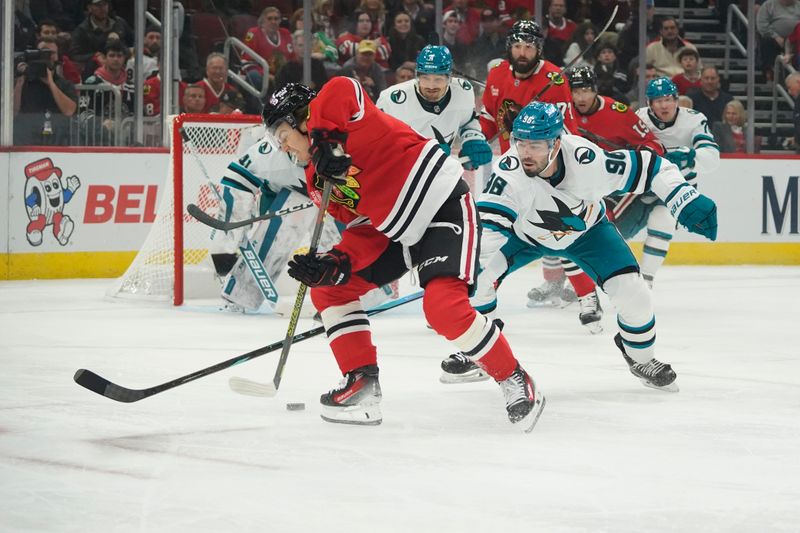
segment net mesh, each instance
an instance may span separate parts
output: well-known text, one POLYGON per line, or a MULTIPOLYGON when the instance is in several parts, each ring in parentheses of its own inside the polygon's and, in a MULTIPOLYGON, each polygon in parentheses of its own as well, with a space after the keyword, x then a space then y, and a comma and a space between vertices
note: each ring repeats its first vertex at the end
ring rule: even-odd
POLYGON ((188 143, 178 136, 171 144, 168 175, 165 180, 156 218, 142 247, 125 273, 107 292, 109 297, 165 301, 179 301, 185 298, 218 296, 221 282, 216 277, 210 253, 217 248, 224 235, 196 221, 185 209, 192 202, 211 215, 216 215, 219 203, 216 187, 229 163, 243 153, 253 144, 263 137, 264 129, 258 117, 248 116, 201 116, 183 115, 176 119, 188 138, 188 143), (181 187, 182 193, 183 250, 175 250, 175 186, 181 187), (184 268, 178 275, 183 277, 183 294, 176 299, 175 257, 182 252, 184 268), (182 154, 182 172, 175 159, 182 154))

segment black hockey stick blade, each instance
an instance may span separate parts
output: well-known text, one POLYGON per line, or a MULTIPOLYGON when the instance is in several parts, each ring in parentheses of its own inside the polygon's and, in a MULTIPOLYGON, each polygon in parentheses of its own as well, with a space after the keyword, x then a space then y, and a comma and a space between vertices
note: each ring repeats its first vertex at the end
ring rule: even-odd
POLYGON ((282 216, 298 211, 312 207, 313 203, 307 202, 276 211, 272 212, 268 212, 256 217, 239 221, 231 221, 227 222, 213 217, 205 212, 198 206, 190 203, 187 207, 187 212, 198 221, 210 227, 223 231, 228 231, 242 227, 248 226, 256 222, 282 216))
MULTIPOLYGON (((132 403, 149 397, 253 359, 282 348, 284 344, 284 339, 227 360, 153 387, 141 389, 132 389, 116 384, 88 369, 78 369, 73 378, 77 384, 97 394, 118 402, 127 403, 132 403)), ((387 303, 372 309, 366 313, 371 316, 421 298, 423 293, 420 291, 411 295, 387 303)), ((324 327, 320 326, 294 335, 292 341, 296 343, 324 333, 324 327)))

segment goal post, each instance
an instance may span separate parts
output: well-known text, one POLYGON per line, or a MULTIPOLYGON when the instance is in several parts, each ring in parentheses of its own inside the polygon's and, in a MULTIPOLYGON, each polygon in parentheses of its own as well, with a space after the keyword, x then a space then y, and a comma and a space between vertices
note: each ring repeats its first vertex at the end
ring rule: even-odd
POLYGON ((251 146, 263 138, 265 132, 261 117, 256 115, 182 114, 172 120, 168 173, 162 186, 157 214, 143 245, 127 270, 106 293, 108 297, 149 301, 171 301, 175 305, 182 305, 186 298, 219 296, 220 281, 216 276, 210 254, 230 247, 225 234, 214 230, 194 220, 185 209, 191 202, 214 216, 218 208, 217 194, 210 187, 216 187, 229 163, 239 157, 251 146), (191 142, 195 156, 191 154, 181 134, 181 129, 191 142), (209 183, 206 174, 214 183, 209 183))

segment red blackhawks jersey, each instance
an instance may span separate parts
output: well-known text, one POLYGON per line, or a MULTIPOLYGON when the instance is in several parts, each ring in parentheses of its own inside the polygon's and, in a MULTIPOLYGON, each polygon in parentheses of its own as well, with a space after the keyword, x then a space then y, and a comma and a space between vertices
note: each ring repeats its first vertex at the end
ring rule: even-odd
MULTIPOLYGON (((333 187, 328 211, 337 219, 350 224, 337 248, 342 249, 351 257, 354 272, 375 259, 365 247, 363 239, 352 236, 366 226, 372 234, 388 245, 388 239, 410 246, 419 241, 436 213, 453 191, 461 177, 463 170, 456 159, 448 157, 435 140, 425 138, 401 121, 379 110, 372 102, 359 82, 349 77, 335 77, 326 83, 309 107, 308 129, 336 130, 348 134, 344 149, 352 158, 346 184, 333 187)), ((306 169, 307 187, 311 198, 318 203, 323 183, 311 163, 306 169)))
MULTIPOLYGON (((296 59, 296 55, 293 46, 292 37, 288 30, 280 27, 276 42, 271 39, 257 26, 249 29, 244 36, 244 43, 255 51, 259 55, 266 60, 270 68, 270 74, 275 75, 280 67, 287 62, 296 59)), ((249 54, 245 52, 242 54, 243 70, 255 69, 263 73, 262 67, 253 61, 249 54)))
POLYGON ((160 75, 156 73, 146 79, 143 85, 143 102, 144 116, 150 117, 155 116, 160 114, 160 104, 161 82, 160 75))
POLYGON ((511 109, 517 112, 531 101, 553 77, 557 76, 557 79, 550 88, 541 95, 540 101, 556 104, 564 116, 564 124, 569 133, 575 133, 577 125, 573 113, 571 95, 568 83, 564 77, 558 75, 560 69, 549 61, 541 60, 531 76, 526 79, 516 79, 509 61, 505 60, 489 72, 483 96, 480 122, 482 130, 488 140, 499 133, 501 153, 507 151, 510 145, 509 140, 510 132, 505 129, 503 119, 507 111, 511 109))
POLYGON ((635 148, 648 148, 660 155, 664 155, 664 147, 654 134, 644 123, 626 104, 616 101, 612 98, 598 95, 599 107, 594 112, 584 115, 575 110, 579 130, 577 134, 590 140, 605 150, 611 150, 635 148))

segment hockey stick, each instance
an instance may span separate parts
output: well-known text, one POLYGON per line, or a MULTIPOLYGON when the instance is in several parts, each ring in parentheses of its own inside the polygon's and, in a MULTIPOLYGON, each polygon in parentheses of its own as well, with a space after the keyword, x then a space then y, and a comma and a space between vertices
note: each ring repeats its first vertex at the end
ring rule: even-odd
POLYGON ((228 222, 216 218, 209 215, 198 206, 190 203, 187 207, 187 212, 197 220, 202 223, 212 228, 224 231, 228 231, 250 225, 256 222, 286 215, 298 211, 313 207, 313 202, 308 202, 271 212, 267 212, 259 216, 239 221, 232 221, 228 222))
MULTIPOLYGON (((138 401, 234 366, 251 360, 282 348, 285 341, 281 340, 192 373, 156 386, 143 389, 131 389, 118 385, 87 369, 78 369, 73 378, 78 385, 117 402, 130 403, 138 401)), ((367 311, 369 317, 414 301, 420 299, 423 295, 422 290, 413 294, 385 303, 367 311)), ((323 325, 294 335, 291 342, 299 342, 317 336, 325 331, 323 325)))
MULTIPOLYGON (((229 379, 229 385, 232 390, 238 393, 248 395, 274 397, 277 393, 291 346, 294 334, 300 315, 308 287, 301 282, 290 318, 289 325, 280 358, 272 381, 265 384, 247 379, 234 376, 229 379)), ((321 237, 324 220, 332 190, 332 182, 325 179, 318 213, 309 247, 309 255, 315 254, 321 237)))
MULTIPOLYGON (((261 259, 255 251, 252 243, 245 232, 242 242, 238 247, 245 260, 246 265, 266 301, 270 302, 273 306, 277 304, 278 292, 261 259)), ((179 130, 185 145, 189 148, 189 152, 193 157, 207 181, 218 202, 222 205, 223 199, 215 184, 211 179, 204 164, 197 154, 195 150, 194 142, 182 126, 179 130)), ((189 211, 189 205, 186 210, 189 211)))
POLYGON ((608 29, 612 23, 616 16, 619 8, 619 4, 616 4, 608 20, 603 28, 596 36, 587 48, 580 54, 573 59, 559 71, 557 75, 551 77, 548 83, 533 97, 531 101, 538 101, 539 99, 557 80, 562 79, 563 74, 573 66, 577 61, 585 56, 594 46, 608 29))
POLYGON ((480 87, 485 89, 486 83, 479 80, 467 74, 455 69, 452 69, 451 72, 457 76, 463 78, 472 83, 480 87))

